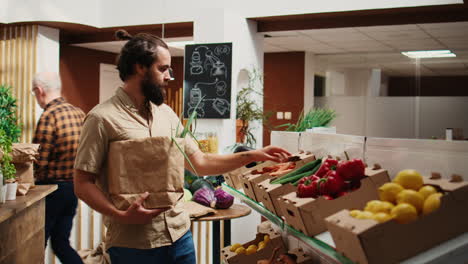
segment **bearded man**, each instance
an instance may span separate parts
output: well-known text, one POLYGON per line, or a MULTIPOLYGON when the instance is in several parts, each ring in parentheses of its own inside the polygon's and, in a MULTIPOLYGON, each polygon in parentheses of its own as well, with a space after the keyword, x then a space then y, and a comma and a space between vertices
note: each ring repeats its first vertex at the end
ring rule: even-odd
MULTIPOLYGON (((158 136, 171 136, 173 128, 179 125, 180 121, 172 109, 164 103, 164 90, 171 78, 171 58, 167 44, 157 36, 141 33, 132 37, 122 29, 115 33, 119 39, 128 40, 120 52, 117 62, 120 77, 124 83, 113 97, 92 109, 86 117, 82 131, 78 151, 75 162, 74 186, 76 195, 91 207, 105 216, 105 223, 107 227, 106 242, 107 251, 110 255, 113 264, 126 263, 196 263, 192 235, 189 230, 191 220, 186 212, 176 211, 172 208, 168 209, 146 209, 142 204, 148 197, 148 192, 141 196, 126 210, 118 210, 110 200, 107 188, 95 182, 105 182, 108 163, 106 162, 110 143, 123 140, 146 138, 158 136)), ((203 153, 194 142, 185 146, 185 152, 199 175, 218 175, 255 161, 273 160, 279 162, 283 160, 291 154, 282 148, 270 146, 260 149, 240 153, 220 155, 203 153)), ((192 170, 186 161, 185 168, 192 170)))

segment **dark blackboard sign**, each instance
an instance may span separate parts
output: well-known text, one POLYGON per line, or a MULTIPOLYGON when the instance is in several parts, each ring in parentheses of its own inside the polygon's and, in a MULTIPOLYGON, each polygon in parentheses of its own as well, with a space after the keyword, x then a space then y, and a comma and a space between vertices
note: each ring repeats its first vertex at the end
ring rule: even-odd
POLYGON ((185 49, 184 70, 184 118, 187 118, 196 109, 198 118, 230 118, 231 94, 232 50, 232 43, 219 43, 215 44, 204 44, 186 45, 185 49), (199 101, 200 105, 195 109, 199 101))

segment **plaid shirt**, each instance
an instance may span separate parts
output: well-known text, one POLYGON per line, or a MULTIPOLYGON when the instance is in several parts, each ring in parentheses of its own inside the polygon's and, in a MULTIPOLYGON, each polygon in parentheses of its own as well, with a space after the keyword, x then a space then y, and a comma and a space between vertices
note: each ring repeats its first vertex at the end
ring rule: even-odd
POLYGON ((61 96, 47 104, 37 126, 33 142, 34 143, 40 144, 39 155, 34 167, 36 180, 44 182, 63 181, 73 181, 73 171, 74 161, 79 142, 80 134, 85 114, 81 109, 68 103, 61 96))

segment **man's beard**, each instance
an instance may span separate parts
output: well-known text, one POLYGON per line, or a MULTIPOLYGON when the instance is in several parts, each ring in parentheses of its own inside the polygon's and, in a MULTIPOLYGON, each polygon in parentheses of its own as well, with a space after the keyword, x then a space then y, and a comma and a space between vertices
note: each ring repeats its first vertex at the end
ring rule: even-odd
POLYGON ((164 103, 165 93, 164 89, 153 81, 152 74, 148 71, 145 76, 141 83, 141 88, 146 101, 145 103, 151 102, 157 105, 158 106, 164 103))

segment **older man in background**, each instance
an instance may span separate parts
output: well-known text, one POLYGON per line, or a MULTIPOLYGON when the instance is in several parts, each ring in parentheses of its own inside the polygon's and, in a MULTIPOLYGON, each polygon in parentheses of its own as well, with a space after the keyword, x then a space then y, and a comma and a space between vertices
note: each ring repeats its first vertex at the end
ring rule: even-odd
POLYGON ((74 193, 73 178, 73 167, 81 130, 85 115, 81 109, 70 104, 61 97, 61 80, 57 73, 44 72, 36 74, 33 80, 33 92, 39 105, 44 111, 41 116, 34 135, 33 143, 40 144, 39 157, 35 165, 35 176, 37 184, 58 184, 58 189, 46 198, 45 244, 50 236, 52 249, 61 262, 65 264, 83 263, 76 251, 70 245, 69 239, 78 200, 74 193))

